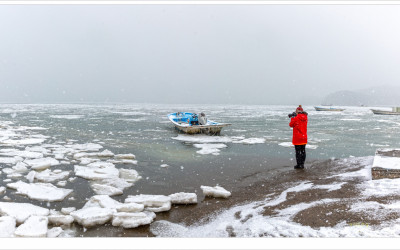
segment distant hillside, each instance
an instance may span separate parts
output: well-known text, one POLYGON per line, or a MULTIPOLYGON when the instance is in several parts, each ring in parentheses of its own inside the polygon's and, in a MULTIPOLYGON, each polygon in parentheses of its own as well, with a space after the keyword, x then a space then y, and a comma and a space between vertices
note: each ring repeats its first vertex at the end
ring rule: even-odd
POLYGON ((328 95, 323 99, 322 104, 333 105, 358 106, 362 105, 369 106, 400 106, 400 87, 388 86, 381 86, 379 87, 374 87, 366 89, 354 91, 339 91, 328 95))

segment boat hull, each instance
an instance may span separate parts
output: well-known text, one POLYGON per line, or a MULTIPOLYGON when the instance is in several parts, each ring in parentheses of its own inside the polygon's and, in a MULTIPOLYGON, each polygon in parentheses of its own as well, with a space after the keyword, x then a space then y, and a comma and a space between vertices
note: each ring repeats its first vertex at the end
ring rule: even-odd
POLYGON ((318 107, 314 107, 316 111, 336 111, 338 112, 343 111, 346 109, 332 108, 328 108, 318 107))
POLYGON ((192 113, 180 113, 178 116, 177 113, 173 113, 168 115, 169 120, 172 122, 177 130, 187 134, 218 134, 221 132, 222 128, 230 125, 232 124, 226 123, 220 123, 208 120, 206 125, 189 125, 188 121, 188 117, 190 117, 192 113))
POLYGON ((371 110, 374 114, 381 115, 400 115, 400 112, 387 111, 381 110, 377 110, 371 109, 371 110))

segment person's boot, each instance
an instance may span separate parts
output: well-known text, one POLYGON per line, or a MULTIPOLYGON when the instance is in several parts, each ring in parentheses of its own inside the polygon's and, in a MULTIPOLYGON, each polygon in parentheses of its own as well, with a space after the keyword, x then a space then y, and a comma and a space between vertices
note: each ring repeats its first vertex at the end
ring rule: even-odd
MULTIPOLYGON (((300 165, 296 165, 295 164, 294 169, 301 169, 301 166, 300 165)), ((303 166, 303 168, 304 168, 304 167, 303 166)))
POLYGON ((301 164, 299 167, 302 169, 304 169, 304 164, 301 164))

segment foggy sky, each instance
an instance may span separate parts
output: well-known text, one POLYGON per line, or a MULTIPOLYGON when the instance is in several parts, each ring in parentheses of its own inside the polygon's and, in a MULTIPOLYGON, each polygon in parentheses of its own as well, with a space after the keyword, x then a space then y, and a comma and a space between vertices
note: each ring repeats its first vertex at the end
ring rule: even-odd
POLYGON ((400 5, 394 5, 86 5, 0 5, 0 103, 118 102, 141 103, 221 103, 244 104, 318 104, 325 95, 340 90, 353 90, 382 85, 400 85, 400 5))

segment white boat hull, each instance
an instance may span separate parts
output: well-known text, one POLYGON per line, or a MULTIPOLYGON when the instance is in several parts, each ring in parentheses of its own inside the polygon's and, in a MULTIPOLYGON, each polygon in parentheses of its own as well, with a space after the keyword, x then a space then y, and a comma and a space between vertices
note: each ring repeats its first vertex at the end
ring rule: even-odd
POLYGON ((387 111, 381 110, 377 110, 371 109, 371 110, 374 114, 381 115, 400 115, 400 112, 387 111))

